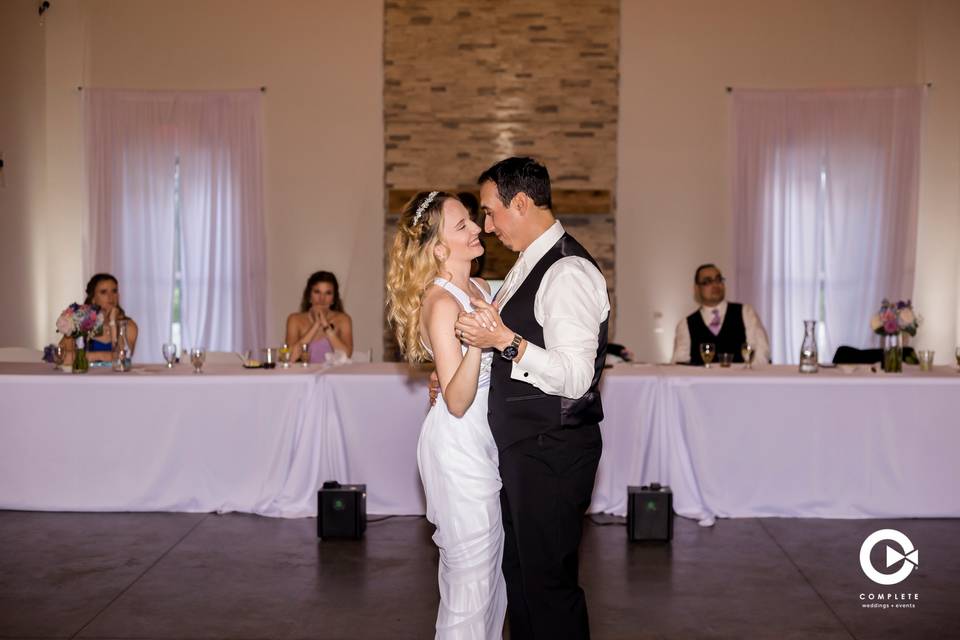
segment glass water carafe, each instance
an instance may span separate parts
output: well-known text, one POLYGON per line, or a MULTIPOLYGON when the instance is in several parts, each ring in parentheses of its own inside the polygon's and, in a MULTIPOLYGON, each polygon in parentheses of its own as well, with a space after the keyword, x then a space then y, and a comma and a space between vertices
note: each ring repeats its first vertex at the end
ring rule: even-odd
POLYGON ((816 320, 804 320, 804 329, 805 332, 801 348, 799 369, 800 373, 817 373, 818 369, 818 351, 816 339, 816 320))
POLYGON ((123 319, 117 322, 116 334, 113 341, 112 362, 112 367, 113 371, 120 372, 130 371, 132 355, 130 344, 127 337, 127 321, 123 319))

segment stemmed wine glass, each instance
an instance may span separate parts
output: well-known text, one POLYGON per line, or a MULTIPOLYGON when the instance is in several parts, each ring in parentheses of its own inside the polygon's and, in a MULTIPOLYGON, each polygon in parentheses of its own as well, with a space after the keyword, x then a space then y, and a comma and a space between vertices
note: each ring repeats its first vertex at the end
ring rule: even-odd
POLYGON ((716 347, 714 343, 701 343, 699 347, 700 354, 706 368, 710 369, 710 364, 713 360, 716 353, 716 347))
POLYGON ((177 355, 177 345, 173 343, 164 343, 162 346, 162 354, 166 363, 166 367, 169 369, 173 368, 177 355))
POLYGON ((745 369, 752 369, 752 364, 755 354, 755 350, 754 346, 748 343, 743 343, 741 350, 741 354, 746 365, 745 369))
POLYGON ((205 349, 200 347, 195 347, 190 350, 190 357, 191 363, 194 367, 194 373, 198 374, 202 373, 202 368, 205 361, 205 349))
POLYGON ((301 344, 300 362, 303 367, 308 367, 310 363, 309 343, 301 344))

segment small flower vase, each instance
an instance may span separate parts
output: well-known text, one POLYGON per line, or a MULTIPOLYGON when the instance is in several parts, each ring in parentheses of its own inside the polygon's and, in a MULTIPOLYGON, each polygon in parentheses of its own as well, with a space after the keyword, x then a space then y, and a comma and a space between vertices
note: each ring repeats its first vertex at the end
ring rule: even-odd
POLYGON ((901 373, 903 361, 902 342, 900 333, 891 334, 883 335, 882 339, 883 353, 883 370, 887 373, 901 373))
POLYGON ((81 348, 77 342, 71 370, 73 373, 86 373, 89 369, 89 362, 87 356, 87 342, 85 337, 83 338, 83 345, 81 348))

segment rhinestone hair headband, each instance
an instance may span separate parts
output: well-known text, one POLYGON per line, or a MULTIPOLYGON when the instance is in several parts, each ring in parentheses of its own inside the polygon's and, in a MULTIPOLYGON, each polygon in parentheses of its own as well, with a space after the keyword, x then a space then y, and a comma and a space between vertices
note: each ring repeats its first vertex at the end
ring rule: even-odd
POLYGON ((417 225, 421 217, 424 212, 429 206, 433 200, 438 194, 438 191, 432 191, 418 207, 416 211, 413 219, 412 226, 417 225))

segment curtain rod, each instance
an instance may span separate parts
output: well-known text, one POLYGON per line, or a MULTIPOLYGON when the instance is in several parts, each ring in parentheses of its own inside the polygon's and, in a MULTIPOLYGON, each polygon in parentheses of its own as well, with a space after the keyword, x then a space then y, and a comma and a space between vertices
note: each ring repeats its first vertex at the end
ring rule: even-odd
MULTIPOLYGON (((267 92, 267 86, 260 86, 259 88, 260 92, 265 93, 267 92)), ((83 91, 84 87, 82 86, 77 86, 77 91, 83 91)))
MULTIPOLYGON (((731 93, 734 91, 734 87, 730 86, 726 86, 725 89, 726 93, 731 93)), ((932 82, 925 82, 927 83, 923 83, 926 88, 930 89, 934 86, 932 82)))

